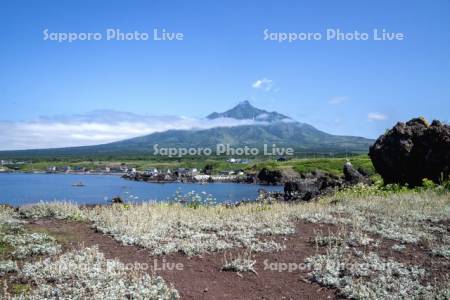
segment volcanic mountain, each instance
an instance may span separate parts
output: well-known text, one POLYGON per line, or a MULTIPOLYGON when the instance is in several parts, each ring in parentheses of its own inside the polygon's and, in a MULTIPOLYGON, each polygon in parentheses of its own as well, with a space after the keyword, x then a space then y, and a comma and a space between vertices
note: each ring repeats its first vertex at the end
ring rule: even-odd
POLYGON ((285 115, 275 112, 271 112, 254 107, 246 100, 229 110, 221 113, 214 112, 205 118, 217 121, 224 120, 224 126, 207 129, 175 130, 154 133, 143 136, 106 144, 90 146, 32 150, 8 151, 0 152, 4 156, 20 156, 25 157, 30 155, 59 156, 74 156, 81 155, 85 156, 98 155, 151 155, 154 151, 153 147, 156 143, 160 147, 181 147, 185 148, 194 147, 206 147, 215 149, 217 144, 228 144, 233 147, 240 147, 244 146, 262 148, 264 144, 270 145, 275 144, 279 147, 289 147, 294 148, 296 153, 303 152, 333 153, 354 152, 362 152, 367 153, 369 146, 375 141, 361 137, 333 135, 319 130, 309 124, 298 122, 285 115), (225 120, 231 119, 248 121, 245 125, 233 126, 225 126, 225 120))
POLYGON ((227 118, 231 118, 241 120, 250 120, 268 122, 272 123, 276 122, 289 121, 293 121, 288 117, 276 112, 269 112, 252 106, 247 100, 242 102, 233 108, 225 112, 219 113, 215 112, 207 116, 208 119, 227 118))

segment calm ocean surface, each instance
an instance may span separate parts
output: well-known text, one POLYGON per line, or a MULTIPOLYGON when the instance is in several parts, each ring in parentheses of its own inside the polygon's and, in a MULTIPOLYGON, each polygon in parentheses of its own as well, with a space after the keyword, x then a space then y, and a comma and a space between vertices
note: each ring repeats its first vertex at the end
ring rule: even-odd
POLYGON ((214 196, 218 202, 235 202, 246 199, 255 199, 258 194, 258 190, 262 188, 269 191, 283 190, 281 186, 267 186, 227 183, 201 184, 168 183, 162 184, 131 181, 123 179, 118 176, 102 175, 45 174, 0 173, 0 203, 14 205, 15 206, 42 201, 67 200, 83 204, 97 204, 108 203, 113 197, 118 196, 127 201, 138 202, 151 200, 164 201, 174 196, 178 189, 182 195, 192 191, 199 192, 205 192, 214 196), (81 187, 71 186, 81 181, 85 186, 81 187))

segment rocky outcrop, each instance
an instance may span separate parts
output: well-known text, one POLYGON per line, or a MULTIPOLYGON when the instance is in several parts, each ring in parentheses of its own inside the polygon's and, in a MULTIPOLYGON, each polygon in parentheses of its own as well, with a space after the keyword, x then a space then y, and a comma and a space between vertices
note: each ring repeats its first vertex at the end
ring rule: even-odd
POLYGON ((266 168, 264 168, 258 173, 257 177, 262 183, 275 185, 281 183, 283 178, 282 173, 278 170, 270 170, 266 168))
POLYGON ((424 118, 415 118, 405 123, 399 122, 391 129, 377 139, 374 145, 370 147, 369 154, 375 169, 382 177, 385 184, 395 183, 402 184, 407 184, 411 187, 421 185, 424 178, 430 179, 437 183, 449 177, 450 163, 450 126, 435 120, 430 125, 424 118))
POLYGON ((343 184, 343 180, 336 176, 319 172, 314 172, 304 176, 303 180, 296 181, 286 182, 284 186, 285 200, 293 201, 294 200, 299 200, 308 201, 321 195, 329 193, 342 186, 343 184))
POLYGON ((366 172, 360 168, 357 170, 354 168, 350 162, 345 162, 343 170, 345 182, 349 185, 354 185, 360 183, 369 184, 371 183, 369 178, 366 172))
MULTIPOLYGON (((256 180, 251 183, 258 183, 274 185, 281 185, 287 182, 298 181, 301 179, 301 175, 292 169, 287 168, 280 170, 270 170, 266 168, 262 168, 258 173, 255 178, 256 180)), ((252 181, 247 181, 250 182, 252 181)))
POLYGON ((363 170, 359 171, 354 168, 350 162, 348 162, 344 165, 343 170, 344 176, 342 177, 316 171, 302 176, 301 180, 286 182, 284 186, 284 199, 288 201, 294 201, 299 200, 304 201, 308 201, 323 195, 329 194, 346 187, 360 183, 371 184, 371 180, 363 170))
POLYGON ((124 203, 124 202, 120 196, 117 196, 115 197, 110 201, 114 204, 120 204, 124 203))

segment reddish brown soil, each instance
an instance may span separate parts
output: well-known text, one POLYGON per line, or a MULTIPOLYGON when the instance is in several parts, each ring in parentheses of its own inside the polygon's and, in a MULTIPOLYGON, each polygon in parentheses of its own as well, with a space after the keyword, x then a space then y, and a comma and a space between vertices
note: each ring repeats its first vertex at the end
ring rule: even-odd
MULTIPOLYGON (((224 257, 223 252, 191 257, 178 253, 159 257, 153 256, 145 249, 134 246, 124 246, 110 237, 97 232, 87 224, 75 222, 55 220, 33 220, 26 226, 33 231, 43 231, 55 237, 63 245, 64 251, 86 246, 98 245, 100 251, 104 253, 107 258, 116 258, 127 264, 132 264, 136 262, 154 267, 155 259, 161 268, 163 260, 172 265, 178 263, 183 264, 183 270, 157 270, 153 272, 161 276, 168 282, 172 283, 179 292, 182 299, 334 299, 338 298, 336 290, 322 287, 307 280, 308 270, 280 271, 265 268, 266 263, 302 264, 307 257, 324 252, 325 248, 317 248, 309 242, 320 230, 324 235, 339 230, 336 226, 301 222, 297 224, 296 233, 288 236, 272 238, 286 246, 285 250, 275 253, 254 253, 254 258, 257 262, 255 266, 257 274, 228 272, 221 271, 224 257)), ((401 253, 390 249, 397 242, 389 240, 383 240, 378 236, 372 236, 382 241, 379 247, 357 247, 362 251, 366 252, 372 251, 385 258, 391 257, 407 265, 416 265, 424 267, 430 274, 426 281, 433 282, 437 278, 439 282, 447 275, 450 268, 450 263, 448 259, 430 256, 427 245, 422 244, 414 245, 407 245, 401 253)))
POLYGON ((366 252, 370 251, 375 252, 380 256, 386 258, 393 258, 394 261, 400 262, 406 265, 417 266, 426 269, 427 273, 424 283, 427 282, 434 284, 437 282, 446 282, 446 278, 449 274, 450 266, 450 260, 444 257, 435 256, 431 255, 430 246, 425 244, 424 242, 420 242, 417 244, 405 244, 405 249, 398 251, 393 250, 391 246, 402 243, 396 241, 383 239, 379 236, 373 236, 382 241, 379 247, 370 247, 359 249, 366 252))
POLYGON ((258 274, 229 272, 221 271, 224 253, 205 254, 201 256, 191 257, 179 253, 158 257, 152 256, 147 250, 133 246, 124 246, 110 237, 97 232, 87 224, 74 222, 54 220, 38 220, 26 225, 32 231, 44 231, 56 237, 66 250, 78 248, 80 244, 87 246, 98 245, 100 251, 104 253, 107 258, 116 258, 125 263, 145 263, 151 266, 155 265, 153 260, 157 258, 158 266, 162 266, 163 258, 168 263, 179 263, 183 264, 183 270, 158 270, 154 273, 162 276, 166 281, 172 283, 179 292, 182 299, 336 299, 335 290, 324 288, 314 283, 310 283, 306 278, 307 270, 296 270, 292 272, 265 269, 264 260, 268 263, 290 263, 301 264, 306 257, 316 254, 316 249, 307 241, 312 237, 319 226, 325 228, 325 225, 302 223, 297 226, 296 234, 277 238, 287 246, 283 252, 257 254, 253 257, 258 261, 255 267, 258 274))

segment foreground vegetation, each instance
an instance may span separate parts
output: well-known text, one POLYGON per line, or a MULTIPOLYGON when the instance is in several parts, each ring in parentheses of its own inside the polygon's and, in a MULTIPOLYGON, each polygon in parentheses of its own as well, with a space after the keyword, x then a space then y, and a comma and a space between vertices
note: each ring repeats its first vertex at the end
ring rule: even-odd
MULTIPOLYGON (((436 272, 435 267, 445 270, 450 267, 450 197, 446 187, 430 185, 413 191, 397 187, 357 186, 310 203, 272 203, 265 201, 237 206, 207 205, 190 206, 173 203, 145 203, 140 205, 120 204, 87 208, 68 203, 45 203, 23 207, 16 211, 3 207, 1 213, 3 256, 0 263, 4 275, 15 276, 33 288, 24 293, 28 296, 51 296, 49 292, 69 298, 75 292, 82 295, 124 298, 176 298, 178 293, 161 279, 118 271, 103 276, 104 257, 94 247, 60 255, 58 251, 27 251, 24 257, 53 256, 41 262, 30 262, 21 267, 17 265, 17 258, 14 254, 22 244, 13 242, 12 231, 20 240, 25 232, 13 228, 20 228, 23 221, 45 217, 72 220, 91 223, 97 230, 125 244, 133 244, 147 249, 156 256, 177 252, 190 256, 211 252, 242 251, 246 255, 226 256, 222 270, 227 271, 258 273, 255 267, 256 260, 250 253, 283 251, 284 246, 279 237, 293 234, 299 221, 317 224, 329 224, 334 231, 323 232, 319 229, 310 239, 310 246, 316 249, 316 254, 307 258, 305 262, 308 267, 308 280, 329 287, 335 287, 341 296, 358 299, 448 299, 450 295, 449 277, 436 272), (94 269, 89 276, 76 272, 54 272, 62 263, 85 262, 94 269), (405 250, 421 253, 416 262, 408 260, 401 255, 405 250), (435 268, 421 263, 423 256, 433 260, 435 268)), ((46 243, 42 249, 51 249, 56 246, 50 239, 38 238, 46 243)))
POLYGON ((25 222, 19 217, 52 217, 67 218, 77 216, 80 212, 79 208, 71 204, 55 203, 54 204, 23 207, 19 212, 9 207, 0 206, 0 278, 7 276, 10 280, 4 280, 0 285, 1 295, 0 299, 159 299, 179 299, 178 292, 172 287, 166 284, 161 277, 152 277, 145 273, 130 272, 121 262, 114 260, 107 260, 97 248, 83 248, 61 254, 61 247, 54 238, 44 233, 29 233, 23 226, 25 222))

